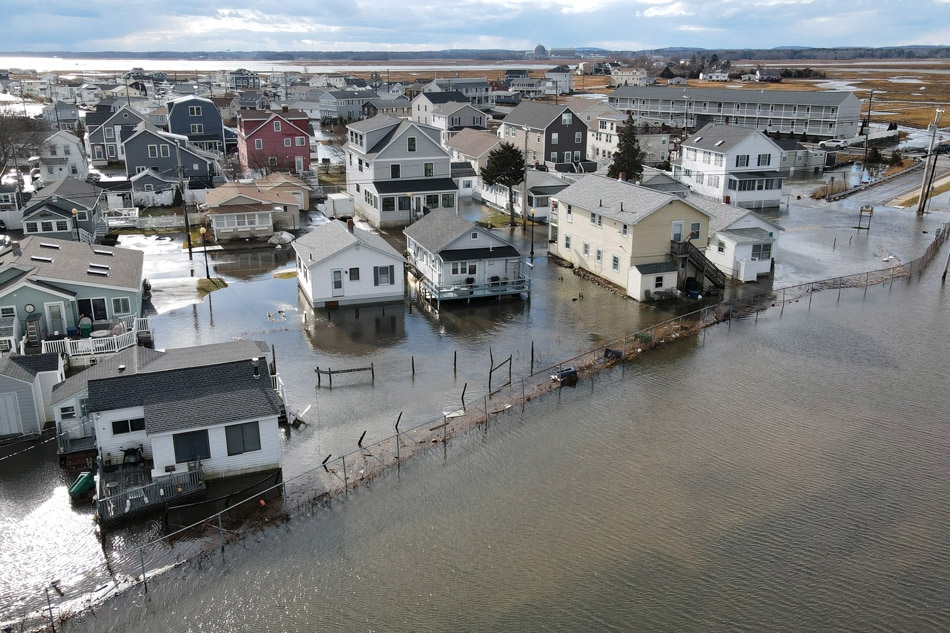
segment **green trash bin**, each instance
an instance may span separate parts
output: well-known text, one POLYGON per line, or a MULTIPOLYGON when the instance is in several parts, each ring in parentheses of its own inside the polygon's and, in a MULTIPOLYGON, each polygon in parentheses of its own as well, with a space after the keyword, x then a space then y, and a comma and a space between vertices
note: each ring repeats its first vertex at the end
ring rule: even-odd
POLYGON ((91 321, 87 319, 83 319, 79 321, 78 327, 79 333, 81 338, 89 338, 91 333, 93 329, 93 325, 91 321))

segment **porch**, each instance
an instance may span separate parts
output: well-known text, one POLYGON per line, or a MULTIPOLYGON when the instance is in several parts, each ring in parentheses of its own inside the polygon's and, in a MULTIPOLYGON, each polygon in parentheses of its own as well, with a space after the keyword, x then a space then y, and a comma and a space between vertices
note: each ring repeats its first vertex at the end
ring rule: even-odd
MULTIPOLYGON (((125 316, 92 330, 86 339, 79 336, 52 335, 43 340, 41 348, 43 353, 55 353, 66 354, 71 360, 78 359, 80 364, 90 365, 89 358, 100 355, 110 355, 138 344, 139 340, 151 340, 151 332, 148 319, 134 316, 125 316)), ((26 336, 21 343, 21 353, 26 353, 26 336)))
POLYGON ((200 460, 189 463, 188 471, 164 476, 154 482, 151 478, 151 463, 140 458, 140 452, 134 462, 126 462, 117 466, 103 466, 100 460, 97 494, 97 514, 102 524, 143 514, 158 508, 170 501, 182 498, 204 490, 206 486, 200 460))
POLYGON ((417 270, 413 269, 422 296, 427 300, 434 301, 438 304, 443 301, 464 299, 468 301, 474 298, 495 297, 499 299, 506 295, 530 295, 531 279, 521 274, 513 279, 499 279, 480 284, 472 284, 441 286, 425 277, 417 270))

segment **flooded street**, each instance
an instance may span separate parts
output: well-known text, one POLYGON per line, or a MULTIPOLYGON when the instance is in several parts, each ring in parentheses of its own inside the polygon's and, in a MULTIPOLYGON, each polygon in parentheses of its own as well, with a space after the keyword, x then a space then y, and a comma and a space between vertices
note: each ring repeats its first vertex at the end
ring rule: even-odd
MULTIPOLYGON (((568 630, 649 628, 664 630, 864 630, 871 621, 899 630, 945 629, 950 615, 926 597, 945 594, 950 576, 946 473, 948 397, 941 385, 950 303, 939 281, 947 246, 922 278, 842 294, 818 293, 810 310, 803 302, 715 328, 601 379, 532 404, 484 437, 477 432, 450 443, 445 463, 440 450, 423 456, 317 515, 256 536, 201 571, 186 566, 151 584, 148 597, 135 590, 67 631, 208 630, 520 630, 544 624, 568 630)), ((293 249, 209 252, 211 273, 230 285, 198 301, 193 279, 204 275, 204 253, 183 253, 180 239, 131 236, 120 245, 143 249, 157 313, 150 318, 159 349, 245 338, 273 344, 291 411, 307 410, 305 424, 283 437, 285 480, 319 466, 326 456, 351 453, 365 430, 365 445, 392 435, 399 414, 405 429, 457 408, 463 388, 473 400, 486 393, 489 358, 511 358, 515 377, 530 373, 533 342, 536 371, 675 314, 622 299, 547 261, 543 227, 538 227, 531 300, 445 305, 439 315, 414 303, 313 313, 297 290, 296 281, 273 276, 293 267, 293 249), (315 367, 358 367, 374 364, 376 381, 351 373, 317 389, 315 367)), ((0 463, 0 549, 8 574, 0 579, 0 595, 14 614, 18 595, 58 582, 67 585, 105 559, 88 509, 70 507, 53 445, 6 447, 2 454, 25 451, 0 463), (55 523, 55 538, 42 528, 55 523)), ((939 224, 950 220, 945 195, 934 199, 935 213, 918 220, 910 209, 877 208, 870 231, 856 231, 855 200, 836 204, 795 199, 776 219, 787 228, 779 240, 775 287, 892 266, 920 255, 939 224)), ((160 532, 154 523, 113 536, 110 548, 132 548, 160 532)), ((529 235, 518 228, 509 237, 526 254, 529 235)), ((682 313, 699 306, 685 301, 674 309, 682 313)), ((462 213, 473 220, 481 209, 468 206, 462 213)))

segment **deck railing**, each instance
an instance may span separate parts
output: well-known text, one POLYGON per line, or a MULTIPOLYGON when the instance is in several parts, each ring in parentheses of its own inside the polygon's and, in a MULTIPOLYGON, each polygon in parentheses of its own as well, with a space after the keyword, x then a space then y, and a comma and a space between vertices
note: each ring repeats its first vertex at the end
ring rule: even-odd
POLYGON ((102 354, 113 354, 137 344, 139 332, 150 332, 149 319, 132 316, 128 316, 117 319, 125 325, 127 331, 119 335, 76 339, 45 340, 41 343, 43 353, 58 353, 70 356, 80 356, 102 354))
POLYGON ((498 296, 525 293, 530 293, 531 280, 523 275, 515 279, 502 280, 479 284, 473 284, 446 286, 440 286, 423 277, 420 281, 426 291, 428 297, 438 301, 498 296))
POLYGON ((108 496, 105 483, 109 479, 100 468, 100 482, 99 499, 97 503, 97 513, 101 522, 113 521, 160 505, 177 498, 181 498, 206 488, 201 464, 199 460, 194 469, 183 473, 172 474, 141 486, 130 487, 108 496))

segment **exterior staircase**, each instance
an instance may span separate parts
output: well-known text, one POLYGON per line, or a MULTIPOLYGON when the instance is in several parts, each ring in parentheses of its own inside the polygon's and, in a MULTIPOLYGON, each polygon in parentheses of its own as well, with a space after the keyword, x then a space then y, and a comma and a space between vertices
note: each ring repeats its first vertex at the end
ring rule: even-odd
POLYGON ((726 282, 726 275, 698 249, 691 243, 687 241, 679 242, 675 241, 671 241, 671 256, 676 259, 685 255, 690 263, 695 267, 702 272, 705 277, 714 285, 719 288, 725 288, 726 282))

